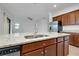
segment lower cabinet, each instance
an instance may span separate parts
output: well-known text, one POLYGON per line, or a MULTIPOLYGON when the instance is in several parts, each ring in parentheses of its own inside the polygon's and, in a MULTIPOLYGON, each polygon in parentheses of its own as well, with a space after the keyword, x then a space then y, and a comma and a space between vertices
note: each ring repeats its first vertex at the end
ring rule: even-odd
POLYGON ((79 47, 79 34, 74 34, 73 45, 79 47))
POLYGON ((25 54, 23 55, 25 56, 43 56, 44 52, 43 54, 43 49, 39 49, 25 54))
POLYGON ((73 45, 74 46, 79 47, 79 34, 77 33, 70 33, 71 35, 69 40, 69 44, 73 45))
POLYGON ((59 42, 58 44, 57 42, 57 56, 63 56, 63 49, 64 47, 63 42, 59 42))
POLYGON ((66 37, 60 37, 62 38, 52 39, 51 39, 43 41, 35 42, 30 44, 26 44, 21 46, 21 52, 20 50, 21 56, 64 56, 68 55, 69 51, 69 46, 68 41, 70 40, 66 37), (64 38, 66 39, 68 40, 64 40, 64 38))
POLYGON ((64 56, 67 56, 69 53, 69 41, 67 40, 68 41, 64 41, 64 56))
POLYGON ((33 51, 29 52, 30 53, 25 53, 24 56, 56 56, 56 44, 55 44, 53 45, 52 45, 45 47, 44 48, 33 51))
POLYGON ((74 36, 75 35, 71 34, 69 40, 69 44, 73 45, 73 44, 74 40, 73 42, 74 36))
POLYGON ((56 56, 56 44, 52 45, 51 45, 45 48, 44 53, 45 51, 45 56, 56 56))

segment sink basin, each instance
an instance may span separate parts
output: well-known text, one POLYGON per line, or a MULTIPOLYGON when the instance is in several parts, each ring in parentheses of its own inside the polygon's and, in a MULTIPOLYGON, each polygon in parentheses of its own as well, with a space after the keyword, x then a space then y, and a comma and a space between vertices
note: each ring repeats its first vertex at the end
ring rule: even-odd
POLYGON ((27 36, 23 36, 27 39, 37 38, 44 37, 48 37, 50 35, 29 35, 27 36))

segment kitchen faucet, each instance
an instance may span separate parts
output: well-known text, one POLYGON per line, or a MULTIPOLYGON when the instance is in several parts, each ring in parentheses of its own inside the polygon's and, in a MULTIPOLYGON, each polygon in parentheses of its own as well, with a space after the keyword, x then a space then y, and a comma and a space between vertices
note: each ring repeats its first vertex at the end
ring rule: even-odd
MULTIPOLYGON (((37 25, 35 21, 34 28, 34 34, 35 36, 37 32, 38 33, 37 25)), ((31 21, 32 21, 34 20, 30 17, 26 17, 31 21)))
POLYGON ((35 22, 34 29, 34 34, 35 36, 38 32, 37 25, 35 22))

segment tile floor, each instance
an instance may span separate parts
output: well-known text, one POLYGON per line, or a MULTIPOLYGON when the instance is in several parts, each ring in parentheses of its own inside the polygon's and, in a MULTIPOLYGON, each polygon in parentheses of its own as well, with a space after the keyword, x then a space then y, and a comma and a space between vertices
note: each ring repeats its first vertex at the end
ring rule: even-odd
POLYGON ((79 56, 79 48, 77 47, 76 47, 69 45, 69 56, 79 56))

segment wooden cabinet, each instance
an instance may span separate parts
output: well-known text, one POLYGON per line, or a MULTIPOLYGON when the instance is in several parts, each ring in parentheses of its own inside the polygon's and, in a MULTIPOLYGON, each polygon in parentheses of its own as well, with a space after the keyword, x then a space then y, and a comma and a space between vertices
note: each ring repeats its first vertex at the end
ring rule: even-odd
POLYGON ((65 57, 66 56, 69 54, 69 40, 65 41, 64 42, 64 53, 63 51, 65 57))
POLYGON ((72 45, 73 45, 73 42, 74 36, 71 32, 70 34, 71 34, 69 38, 69 44, 72 45))
POLYGON ((76 10, 68 13, 62 14, 64 15, 59 15, 55 17, 53 17, 53 20, 56 21, 62 21, 62 25, 70 25, 79 24, 79 10, 76 10))
POLYGON ((74 45, 79 47, 79 34, 75 33, 74 35, 73 44, 74 45))
POLYGON ((25 56, 43 56, 44 52, 43 54, 43 49, 39 49, 25 54, 23 55, 25 56))
POLYGON ((61 37, 57 39, 57 43, 58 41, 57 46, 57 56, 63 56, 63 46, 64 48, 63 41, 64 41, 63 37, 61 37))
POLYGON ((23 54, 31 51, 34 50, 41 48, 42 48, 49 45, 54 44, 56 43, 56 39, 50 39, 42 41, 38 42, 35 42, 30 44, 26 44, 21 46, 22 50, 21 53, 23 54))
POLYGON ((64 45, 63 47, 63 42, 59 42, 61 43, 57 43, 57 56, 63 56, 63 49, 64 45))
POLYGON ((79 33, 68 33, 71 34, 69 40, 69 44, 75 46, 79 47, 79 33))
POLYGON ((75 10, 76 20, 76 24, 79 24, 79 10, 77 10, 76 12, 75 10))
MULTIPOLYGON (((53 44, 56 44, 56 39, 47 39, 49 40, 45 40, 41 41, 28 44, 22 45, 21 48, 21 55, 33 55, 34 54, 35 55, 36 53, 39 57, 39 54, 37 53, 39 53, 41 52, 37 49, 42 49, 44 50, 40 53, 44 53, 47 51, 50 52, 49 50, 45 50, 45 47, 52 48, 55 52, 54 48, 55 49, 56 49, 56 45, 53 44), (37 52, 38 50, 39 52, 37 52), (50 46, 51 45, 53 46, 50 46), (49 46, 50 47, 48 47, 48 46, 49 46)), ((52 51, 52 56, 57 54, 53 52, 52 51)), ((40 54, 41 56, 42 54, 40 54)), ((46 55, 44 54, 42 55, 46 55)), ((51 50, 51 49, 50 48, 50 50, 51 50)))
POLYGON ((68 25, 68 13, 63 15, 62 16, 62 25, 68 25))
POLYGON ((57 42, 58 40, 57 47, 57 56, 67 56, 69 53, 69 42, 68 44, 69 40, 69 36, 67 36, 63 38, 62 37, 60 38, 58 38, 57 42))
POLYGON ((68 13, 68 25, 74 25, 75 23, 75 12, 72 12, 68 13))
POLYGON ((53 17, 53 19, 52 17, 53 21, 57 21, 57 17, 53 17))
POLYGON ((55 18, 54 16, 53 21, 62 21, 62 15, 56 17, 55 18))
POLYGON ((64 40, 65 42, 64 38, 66 37, 59 37, 61 38, 57 38, 51 39, 53 38, 50 39, 37 42, 35 42, 27 44, 21 45, 21 49, 20 52, 21 56, 61 56, 69 54, 68 53, 68 43, 67 45, 68 41, 68 38, 65 43, 64 40), (64 50, 65 50, 65 51, 64 52, 64 50), (63 53, 64 53, 64 54, 63 55, 63 53))
POLYGON ((45 48, 45 56, 56 56, 56 44, 52 45, 51 45, 45 48))

